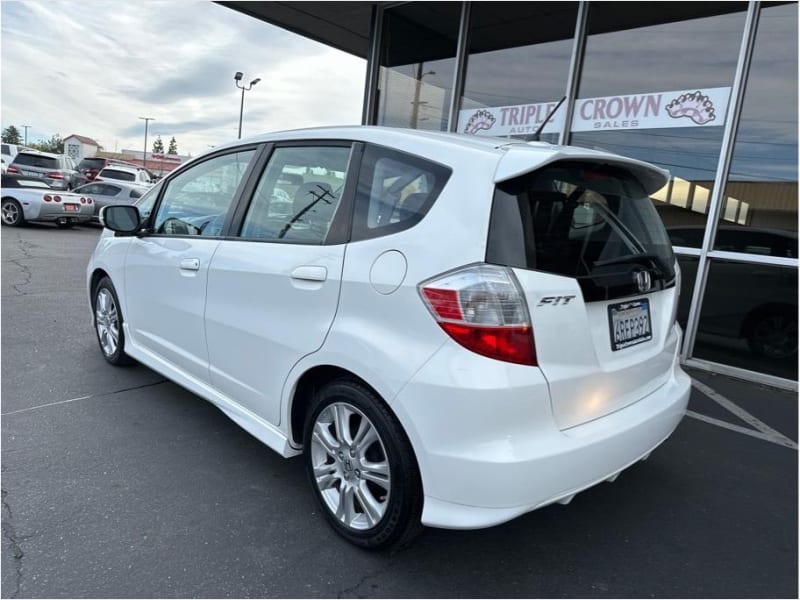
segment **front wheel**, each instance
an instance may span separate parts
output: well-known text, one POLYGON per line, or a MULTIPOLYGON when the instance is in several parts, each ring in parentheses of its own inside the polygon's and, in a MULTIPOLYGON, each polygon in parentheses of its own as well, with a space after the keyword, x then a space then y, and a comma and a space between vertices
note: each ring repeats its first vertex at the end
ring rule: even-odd
POLYGON ((121 366, 133 364, 133 360, 124 353, 124 332, 122 326, 123 321, 116 292, 112 283, 108 277, 103 277, 96 286, 93 295, 94 323, 97 339, 104 357, 108 362, 116 366, 121 366))
POLYGON ((22 208, 18 201, 12 198, 4 198, 0 204, 1 220, 2 224, 11 227, 17 227, 23 225, 25 221, 22 208))
POLYGON ((363 383, 349 379, 341 379, 329 383, 316 394, 309 411, 304 430, 304 440, 306 469, 314 492, 329 522, 337 532, 350 542, 362 547, 376 549, 397 547, 409 543, 421 530, 422 488, 418 467, 410 444, 398 421, 379 397, 363 383))

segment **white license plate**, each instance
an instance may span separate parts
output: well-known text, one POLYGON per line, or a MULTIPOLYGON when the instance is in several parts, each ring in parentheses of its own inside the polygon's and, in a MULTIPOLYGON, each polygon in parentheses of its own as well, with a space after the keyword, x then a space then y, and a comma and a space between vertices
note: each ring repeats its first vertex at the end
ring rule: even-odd
POLYGON ((652 339, 652 335, 649 302, 646 298, 622 303, 608 305, 611 348, 615 351, 648 341, 652 339))
POLYGON ((41 178, 45 177, 43 173, 30 171, 22 170, 22 174, 28 176, 41 178))
POLYGON ((80 205, 76 204, 65 204, 63 205, 65 213, 66 212, 80 212, 80 205))

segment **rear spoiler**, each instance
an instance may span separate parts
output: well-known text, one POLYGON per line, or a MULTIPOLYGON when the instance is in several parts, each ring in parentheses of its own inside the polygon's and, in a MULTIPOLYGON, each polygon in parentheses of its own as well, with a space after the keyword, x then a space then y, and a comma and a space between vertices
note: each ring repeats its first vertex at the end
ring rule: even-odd
POLYGON ((667 184, 670 178, 669 171, 645 162, 605 152, 569 146, 559 147, 544 143, 523 144, 515 143, 501 147, 505 152, 498 163, 493 182, 498 183, 538 169, 548 164, 562 160, 585 160, 600 164, 605 164, 621 167, 629 171, 641 184, 649 196, 667 184))

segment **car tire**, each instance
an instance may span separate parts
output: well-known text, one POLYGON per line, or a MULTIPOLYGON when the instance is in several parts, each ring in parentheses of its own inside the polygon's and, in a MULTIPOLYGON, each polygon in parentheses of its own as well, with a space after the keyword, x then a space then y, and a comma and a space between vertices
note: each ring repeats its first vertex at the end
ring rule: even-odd
POLYGON ((123 326, 123 319, 117 294, 111 280, 107 277, 103 277, 94 288, 92 296, 92 305, 94 316, 93 322, 96 335, 103 357, 111 364, 117 366, 133 365, 135 361, 124 352, 125 339, 123 326))
POLYGON ((304 429, 304 459, 307 473, 314 493, 329 523, 338 533, 353 544, 370 549, 395 549, 408 544, 421 532, 422 486, 416 458, 404 431, 385 403, 369 387, 354 379, 333 380, 317 392, 308 411, 304 429))
POLYGON ((0 204, 1 217, 0 220, 4 226, 17 227, 22 226, 25 222, 23 210, 18 201, 13 198, 3 198, 0 204))
POLYGON ((747 342, 750 349, 753 353, 775 360, 791 359, 797 356, 798 348, 798 321, 796 313, 788 309, 776 309, 774 310, 766 310, 756 313, 751 319, 748 327, 747 342))

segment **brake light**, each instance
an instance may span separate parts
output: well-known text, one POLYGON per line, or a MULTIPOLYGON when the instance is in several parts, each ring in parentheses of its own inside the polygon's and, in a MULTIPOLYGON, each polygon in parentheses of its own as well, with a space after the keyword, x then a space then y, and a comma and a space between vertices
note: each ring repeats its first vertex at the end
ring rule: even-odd
POLYGON ((47 177, 53 179, 64 179, 64 175, 59 172, 51 172, 47 174, 47 177))
POLYGON ((499 360, 526 365, 536 366, 537 362, 532 328, 525 297, 512 271, 508 268, 484 264, 476 264, 435 278, 419 284, 421 296, 439 325, 451 338, 464 347, 478 354, 499 360))
POLYGON ((46 194, 43 196, 43 200, 46 202, 51 202, 53 197, 48 194, 46 194))
POLYGON ((53 197, 53 201, 58 203, 61 202, 62 198, 60 196, 56 195, 54 196, 53 197))
POLYGON ((91 197, 88 197, 86 198, 87 204, 92 204, 93 201, 91 197))

